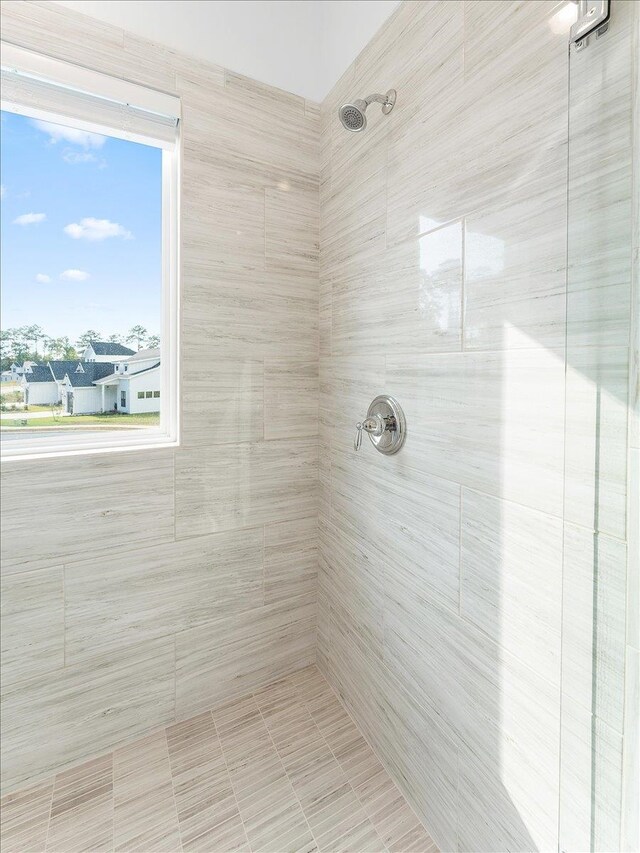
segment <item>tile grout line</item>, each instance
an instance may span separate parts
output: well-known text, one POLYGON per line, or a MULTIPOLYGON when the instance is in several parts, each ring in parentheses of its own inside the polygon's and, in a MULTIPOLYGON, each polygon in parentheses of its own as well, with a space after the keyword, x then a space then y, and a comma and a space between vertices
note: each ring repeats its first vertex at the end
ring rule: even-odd
POLYGON ((49 837, 52 817, 52 811, 53 801, 55 789, 55 785, 57 773, 53 778, 50 803, 49 810, 49 815, 47 823, 47 829, 44 847, 44 851, 48 850, 49 837))
POLYGON ((218 728, 213 715, 213 710, 210 710, 209 712, 220 748, 224 765, 238 813, 242 826, 243 832, 248 845, 252 851, 253 849, 249 840, 245 825, 245 822, 240 807, 231 775, 229 769, 222 741, 219 734, 218 728))
POLYGON ((402 790, 398 786, 392 774, 388 769, 385 763, 374 748, 369 739, 364 733, 325 674, 316 666, 320 674, 325 681, 351 721, 368 745, 409 807, 415 816, 420 826, 422 826, 429 837, 436 844, 431 833, 425 825, 402 790))
POLYGON ((182 833, 175 794, 175 790, 173 773, 171 765, 171 759, 168 741, 167 728, 166 726, 163 731, 165 744, 167 753, 167 758, 169 765, 169 770, 171 777, 171 781, 172 799, 173 801, 176 819, 176 823, 178 830, 178 835, 181 851, 183 850, 182 837, 182 833))
POLYGON ((320 846, 312 830, 301 802, 280 755, 279 751, 272 737, 261 709, 254 692, 251 695, 255 703, 263 723, 269 739, 290 785, 295 798, 300 808, 303 817, 315 844, 317 853, 320 851, 320 846))
MULTIPOLYGON (((372 820, 366 811, 365 807, 361 799, 353 787, 349 778, 323 732, 315 721, 306 701, 301 699, 302 703, 336 762, 338 766, 344 774, 350 789, 363 810, 364 814, 370 822, 374 830, 379 838, 379 834, 372 820)), ((379 760, 377 755, 361 731, 359 726, 355 722, 344 706, 340 703, 358 732, 369 746, 377 760, 379 760)), ((331 690, 333 689, 327 680, 316 665, 318 671, 331 690)), ((388 851, 388 847, 380 837, 384 850, 388 851)), ((395 783, 389 773, 388 775, 392 782, 396 788, 395 783)), ((406 803, 406 799, 398 789, 399 791, 406 803)))

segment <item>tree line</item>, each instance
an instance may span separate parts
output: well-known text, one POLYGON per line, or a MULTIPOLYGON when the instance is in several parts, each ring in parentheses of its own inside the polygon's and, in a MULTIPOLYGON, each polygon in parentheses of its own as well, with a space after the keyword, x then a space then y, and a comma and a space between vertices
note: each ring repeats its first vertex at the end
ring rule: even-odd
POLYGON ((144 347, 153 348, 160 347, 160 337, 149 333, 146 328, 140 325, 135 325, 124 335, 115 334, 105 337, 98 331, 89 329, 74 342, 68 336, 56 337, 49 336, 41 326, 33 325, 7 329, 0 331, 1 370, 7 370, 13 362, 20 364, 27 360, 42 362, 49 360, 74 360, 80 358, 90 341, 94 340, 133 345, 139 350, 144 347))

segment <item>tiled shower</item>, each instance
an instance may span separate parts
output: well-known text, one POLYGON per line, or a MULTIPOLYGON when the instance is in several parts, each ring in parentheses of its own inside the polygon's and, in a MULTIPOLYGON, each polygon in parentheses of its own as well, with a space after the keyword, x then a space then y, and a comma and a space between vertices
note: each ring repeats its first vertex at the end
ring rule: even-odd
POLYGON ((639 5, 633 0, 612 0, 609 27, 580 51, 569 50, 570 2, 554 0, 403 0, 319 104, 46 1, 4 0, 1 38, 25 48, 179 96, 182 104, 181 286, 181 439, 179 448, 5 463, 2 472, 2 760, 6 850, 393 851, 612 851, 637 849, 638 527, 637 335, 639 5), (400 453, 379 455, 368 438, 354 451, 355 428, 379 394, 392 395, 404 409, 408 433, 400 453), (341 104, 392 88, 398 101, 388 116, 372 104, 363 133, 348 133, 338 119, 341 104))

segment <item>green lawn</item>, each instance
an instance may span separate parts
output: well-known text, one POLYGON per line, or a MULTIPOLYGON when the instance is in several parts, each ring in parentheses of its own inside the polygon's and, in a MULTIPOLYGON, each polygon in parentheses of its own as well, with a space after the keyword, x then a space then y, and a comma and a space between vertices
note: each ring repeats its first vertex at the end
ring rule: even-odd
POLYGON ((49 427, 53 426, 62 428, 99 425, 104 426, 122 427, 131 426, 147 426, 151 427, 159 425, 160 419, 159 413, 144 413, 128 415, 129 414, 110 413, 91 415, 84 415, 65 417, 34 418, 30 419, 26 416, 26 424, 23 424, 19 413, 16 413, 16 420, 4 420, 0 422, 1 428, 49 427))
POLYGON ((39 404, 31 404, 27 407, 26 411, 30 412, 31 411, 47 411, 45 410, 51 411, 52 408, 55 410, 61 411, 61 407, 53 407, 51 405, 39 404))

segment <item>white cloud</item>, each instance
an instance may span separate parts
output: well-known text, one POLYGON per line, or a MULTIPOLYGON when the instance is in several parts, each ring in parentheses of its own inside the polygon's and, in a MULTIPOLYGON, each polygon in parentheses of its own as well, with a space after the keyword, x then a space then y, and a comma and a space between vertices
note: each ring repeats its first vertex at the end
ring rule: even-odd
POLYGON ((65 161, 70 164, 73 165, 81 163, 95 162, 96 158, 95 155, 88 151, 75 151, 72 149, 65 149, 62 156, 65 161))
POLYGON ((96 156, 95 154, 89 151, 79 151, 69 148, 65 148, 62 155, 62 159, 68 164, 73 165, 92 163, 96 163, 98 169, 102 169, 107 168, 107 162, 105 158, 96 156))
POLYGON ((78 223, 72 223, 64 227, 64 232, 69 236, 75 239, 85 239, 91 241, 101 241, 111 237, 121 237, 124 239, 133 239, 132 233, 119 224, 106 219, 97 219, 91 217, 84 218, 78 223))
POLYGON ((102 147, 106 141, 106 137, 102 135, 70 127, 54 124, 45 121, 33 119, 32 125, 49 136, 49 141, 54 144, 61 140, 84 147, 86 149, 92 148, 96 149, 102 147))
POLYGON ((0 198, 4 198, 6 194, 6 188, 4 184, 3 184, 1 185, 0 186, 0 198))
POLYGON ((68 269, 61 273, 60 276, 61 279, 67 281, 76 281, 78 282, 85 281, 91 276, 87 272, 82 270, 76 269, 68 269))
POLYGON ((36 282, 45 284, 51 282, 51 280, 50 276, 46 274, 38 273, 35 277, 36 282))
POLYGON ((46 213, 36 213, 30 212, 19 216, 13 220, 13 224, 21 225, 26 225, 38 223, 43 222, 46 218, 46 213))

